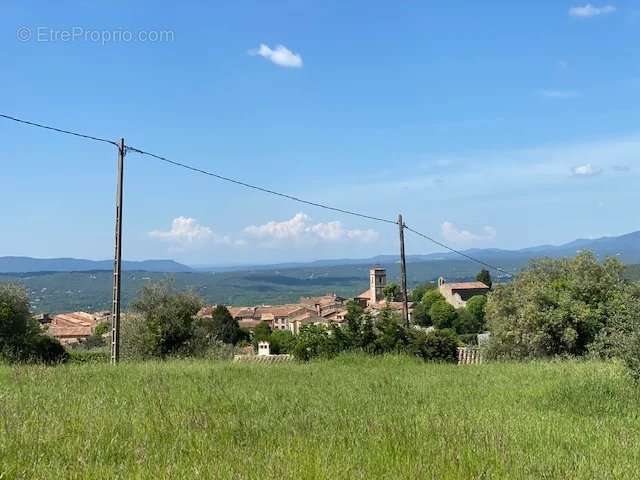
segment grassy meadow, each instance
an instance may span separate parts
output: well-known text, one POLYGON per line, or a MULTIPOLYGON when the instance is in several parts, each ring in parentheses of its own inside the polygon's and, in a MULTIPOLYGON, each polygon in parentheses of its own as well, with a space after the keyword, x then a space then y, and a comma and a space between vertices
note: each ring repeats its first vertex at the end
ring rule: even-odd
POLYGON ((196 361, 149 362, 112 367, 103 364, 50 367, 24 366, 0 367, 0 479, 195 478, 247 479, 296 478, 372 479, 561 478, 609 479, 638 478, 640 465, 640 390, 629 381, 620 365, 594 362, 556 362, 488 364, 477 366, 431 365, 408 358, 347 356, 328 361, 267 365, 196 361))

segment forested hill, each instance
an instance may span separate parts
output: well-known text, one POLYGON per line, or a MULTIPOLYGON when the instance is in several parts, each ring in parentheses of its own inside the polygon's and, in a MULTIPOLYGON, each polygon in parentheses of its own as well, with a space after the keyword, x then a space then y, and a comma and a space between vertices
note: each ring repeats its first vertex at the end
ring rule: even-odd
MULTIPOLYGON (((109 270, 113 270, 113 260, 103 260, 99 261, 71 258, 39 258, 10 256, 0 257, 0 273, 56 272, 88 271, 109 270)), ((123 261, 122 266, 123 270, 140 270, 154 272, 186 272, 191 271, 190 267, 171 260, 146 260, 142 261, 123 261)))

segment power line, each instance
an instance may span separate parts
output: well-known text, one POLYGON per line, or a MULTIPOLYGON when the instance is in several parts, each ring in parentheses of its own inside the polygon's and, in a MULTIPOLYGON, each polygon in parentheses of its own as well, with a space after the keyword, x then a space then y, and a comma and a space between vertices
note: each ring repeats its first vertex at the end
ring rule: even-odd
POLYGON ((118 146, 117 142, 103 138, 93 136, 79 133, 54 127, 25 120, 4 114, 0 113, 0 117, 20 123, 40 128, 74 136, 86 139, 107 143, 118 146))
POLYGON ((468 259, 474 262, 504 274, 510 277, 514 277, 512 274, 499 267, 492 265, 481 260, 456 249, 450 247, 443 243, 438 241, 433 238, 414 229, 410 227, 405 224, 405 228, 409 231, 423 238, 452 252, 468 259))
MULTIPOLYGON (((300 203, 370 220, 391 224, 399 225, 398 221, 387 219, 339 208, 316 202, 311 201, 232 178, 211 172, 133 147, 125 145, 125 150, 154 158, 175 166, 216 178, 220 180, 273 195, 300 203)), ((103 138, 80 133, 34 122, 0 113, 0 117, 23 124, 77 137, 110 144, 119 148, 122 148, 117 142, 103 138)), ((443 243, 404 224, 405 229, 429 241, 465 258, 511 277, 514 276, 501 268, 487 263, 463 252, 455 249, 443 243)))
POLYGON ((127 150, 139 154, 149 156, 170 164, 219 179, 220 180, 228 182, 248 188, 291 200, 296 202, 313 206, 349 215, 385 223, 397 225, 397 221, 381 218, 353 211, 343 209, 303 199, 287 194, 248 183, 208 171, 169 159, 165 157, 141 150, 135 147, 127 146, 127 150))

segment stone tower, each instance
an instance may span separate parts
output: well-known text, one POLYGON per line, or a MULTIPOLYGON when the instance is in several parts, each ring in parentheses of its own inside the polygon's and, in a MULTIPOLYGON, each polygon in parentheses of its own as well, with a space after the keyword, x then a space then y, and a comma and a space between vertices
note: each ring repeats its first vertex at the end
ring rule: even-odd
POLYGON ((370 301, 372 304, 376 304, 384 300, 384 294, 383 290, 386 285, 386 269, 378 267, 374 267, 370 269, 370 301))

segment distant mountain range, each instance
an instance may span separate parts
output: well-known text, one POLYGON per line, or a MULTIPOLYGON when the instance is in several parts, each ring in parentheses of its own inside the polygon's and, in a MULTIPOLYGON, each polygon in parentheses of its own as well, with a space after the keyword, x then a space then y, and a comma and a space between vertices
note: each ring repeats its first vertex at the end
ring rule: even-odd
MULTIPOLYGON (((520 266, 526 264, 531 258, 573 256, 580 250, 591 250, 600 258, 613 256, 628 264, 640 263, 640 230, 625 235, 590 239, 579 239, 559 246, 545 245, 514 250, 492 249, 468 249, 465 253, 488 263, 499 265, 506 263, 512 266, 520 266)), ((123 261, 123 270, 175 273, 180 272, 207 271, 219 272, 232 271, 267 270, 295 268, 316 268, 353 265, 388 265, 398 262, 398 255, 381 255, 373 257, 360 259, 334 259, 295 263, 284 263, 265 265, 248 265, 225 267, 192 267, 169 260, 123 261)), ((0 273, 58 272, 112 270, 113 260, 98 261, 68 258, 41 259, 28 257, 0 257, 0 273)), ((450 252, 421 255, 411 255, 406 258, 408 262, 428 262, 460 260, 460 255, 450 252)))
MULTIPOLYGON (((88 271, 113 270, 113 260, 105 260, 99 261, 70 258, 53 258, 47 259, 27 257, 6 256, 0 258, 0 273, 57 272, 88 271)), ((134 271, 132 270, 155 272, 165 272, 169 273, 193 271, 190 267, 176 262, 172 260, 145 260, 143 261, 123 261, 122 266, 123 270, 134 271)))
MULTIPOLYGON (((463 250, 463 252, 480 260, 498 265, 502 263, 517 264, 523 265, 533 258, 546 257, 556 258, 576 255, 581 250, 591 250, 598 258, 615 257, 627 264, 633 264, 640 263, 640 231, 630 233, 619 236, 605 237, 594 239, 580 239, 561 245, 543 245, 514 250, 498 249, 492 248, 463 250)), ((337 259, 319 260, 310 262, 286 263, 252 266, 222 267, 193 267, 200 271, 220 271, 265 270, 295 268, 329 267, 351 265, 371 265, 376 264, 387 265, 399 262, 399 255, 379 255, 373 257, 358 259, 337 259)), ((444 252, 421 255, 407 255, 407 262, 419 262, 457 260, 465 259, 454 252, 444 252)))

